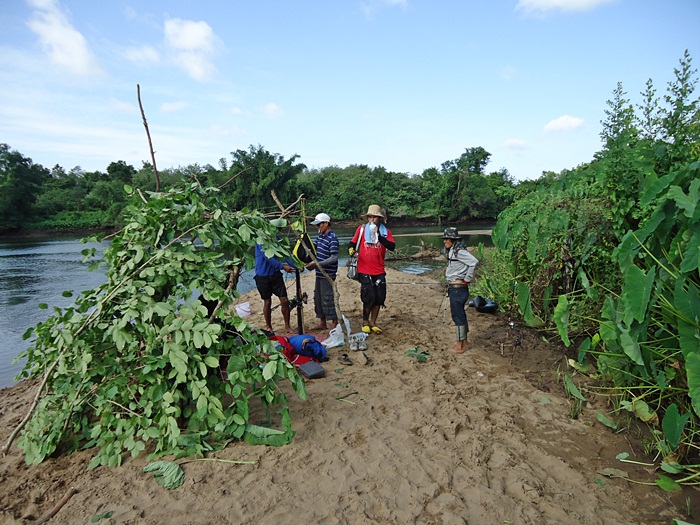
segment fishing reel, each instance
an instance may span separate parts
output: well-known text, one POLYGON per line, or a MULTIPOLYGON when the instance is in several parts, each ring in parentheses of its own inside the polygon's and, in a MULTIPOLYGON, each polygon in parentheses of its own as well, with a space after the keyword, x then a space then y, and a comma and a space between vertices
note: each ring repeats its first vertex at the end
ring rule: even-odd
POLYGON ((289 299, 289 304, 290 310, 295 308, 299 306, 301 304, 299 303, 307 304, 308 302, 308 295, 305 291, 301 296, 301 300, 296 296, 293 297, 289 299))

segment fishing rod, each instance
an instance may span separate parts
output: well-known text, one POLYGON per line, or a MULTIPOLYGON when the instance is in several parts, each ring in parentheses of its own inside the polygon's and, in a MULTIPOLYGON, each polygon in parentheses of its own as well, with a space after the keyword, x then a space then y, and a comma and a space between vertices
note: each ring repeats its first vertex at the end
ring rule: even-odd
POLYGON ((387 281, 386 284, 389 284, 393 285, 397 284, 404 285, 443 285, 446 283, 434 282, 393 282, 387 281))

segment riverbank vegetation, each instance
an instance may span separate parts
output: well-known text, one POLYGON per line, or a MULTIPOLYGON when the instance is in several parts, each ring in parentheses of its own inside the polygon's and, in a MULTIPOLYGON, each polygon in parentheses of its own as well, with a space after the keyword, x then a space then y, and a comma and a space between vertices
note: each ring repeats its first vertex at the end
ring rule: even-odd
MULTIPOLYGON (((300 194, 305 195, 311 216, 321 211, 330 214, 335 221, 356 220, 368 202, 379 202, 386 208, 393 222, 425 222, 440 223, 482 219, 492 221, 513 199, 517 185, 505 168, 490 173, 486 171, 491 155, 481 147, 467 148, 459 158, 444 162, 440 168, 429 168, 419 175, 391 172, 380 166, 353 165, 342 168, 335 166, 309 170, 295 154, 288 158, 269 152, 262 146, 251 145, 248 150, 234 151, 230 162, 222 158, 217 166, 195 164, 158 171, 161 191, 165 191, 188 182, 197 182, 204 187, 220 188, 222 201, 231 210, 250 209, 264 212, 277 209, 270 192, 274 190, 283 202, 292 202, 300 194)), ((117 228, 125 222, 124 209, 138 197, 127 195, 122 188, 127 184, 147 192, 156 190, 156 179, 152 165, 147 162, 138 170, 122 161, 112 162, 104 172, 85 172, 79 166, 68 171, 57 165, 48 170, 5 144, 0 144, 0 234, 27 232, 34 230, 63 230, 117 228)))
MULTIPOLYGON (((587 393, 609 395, 612 410, 598 419, 615 430, 627 427, 631 416, 650 424, 649 450, 659 459, 661 468, 684 482, 700 484, 700 280, 698 276, 700 253, 700 111, 696 95, 697 73, 687 52, 662 98, 657 96, 651 80, 647 82, 642 106, 633 107, 619 83, 609 103, 602 131, 603 149, 588 163, 554 177, 543 177, 532 192, 522 196, 500 215, 492 236, 497 249, 479 284, 482 294, 495 298, 527 325, 556 333, 573 355, 566 382, 574 398, 585 399, 570 377, 592 360, 598 385, 587 393)), ((673 491, 677 482, 662 474, 656 483, 673 491)))

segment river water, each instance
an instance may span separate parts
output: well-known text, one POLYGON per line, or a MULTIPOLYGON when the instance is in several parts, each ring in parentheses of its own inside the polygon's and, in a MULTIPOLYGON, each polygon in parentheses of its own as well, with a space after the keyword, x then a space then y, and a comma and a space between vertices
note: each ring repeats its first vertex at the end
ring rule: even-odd
MULTIPOLYGON (((76 296, 81 292, 103 284, 107 279, 101 271, 89 272, 82 262, 82 250, 94 246, 101 250, 106 244, 84 244, 78 236, 48 236, 13 240, 0 239, 0 389, 15 384, 15 378, 23 367, 23 363, 11 363, 18 354, 30 346, 31 340, 24 340, 23 335, 28 329, 47 319, 53 312, 53 306, 64 308, 70 306, 73 299, 62 295, 63 291, 72 290, 76 296), (39 303, 48 303, 49 309, 39 309, 39 303)), ((417 252, 421 242, 441 248, 443 243, 438 233, 443 229, 436 227, 403 227, 391 228, 397 244, 397 252, 405 255, 417 252)), ((394 267, 408 273, 419 274, 442 264, 424 260, 413 260, 388 262, 394 267)), ((242 273, 238 288, 241 294, 254 289, 253 271, 242 273)), ((355 230, 348 228, 334 229, 341 243, 341 255, 347 253, 345 249, 355 230)), ((475 246, 482 242, 487 246, 492 245, 490 235, 464 235, 467 246, 475 246)), ((459 231, 477 229, 466 225, 461 225, 459 231)), ((341 257, 341 267, 346 259, 341 257)))

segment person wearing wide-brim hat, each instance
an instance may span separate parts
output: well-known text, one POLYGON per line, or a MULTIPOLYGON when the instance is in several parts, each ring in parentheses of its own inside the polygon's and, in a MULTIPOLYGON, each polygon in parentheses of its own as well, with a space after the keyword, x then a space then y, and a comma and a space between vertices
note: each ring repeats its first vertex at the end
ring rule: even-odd
POLYGON ((442 238, 444 242, 445 254, 447 258, 446 277, 448 284, 448 296, 450 304, 452 319, 456 327, 456 341, 451 351, 456 354, 463 354, 468 344, 468 322, 465 308, 469 297, 469 284, 473 278, 475 269, 479 262, 464 246, 457 228, 449 227, 444 230, 442 238))
POLYGON ((361 285, 360 295, 363 306, 362 332, 369 334, 373 333, 378 334, 382 332, 376 323, 380 308, 385 306, 387 289, 386 284, 385 255, 387 250, 391 251, 395 250, 395 242, 391 232, 385 225, 386 213, 377 205, 370 205, 362 218, 367 220, 366 224, 358 226, 349 244, 349 252, 351 257, 359 247, 357 268, 361 285))

